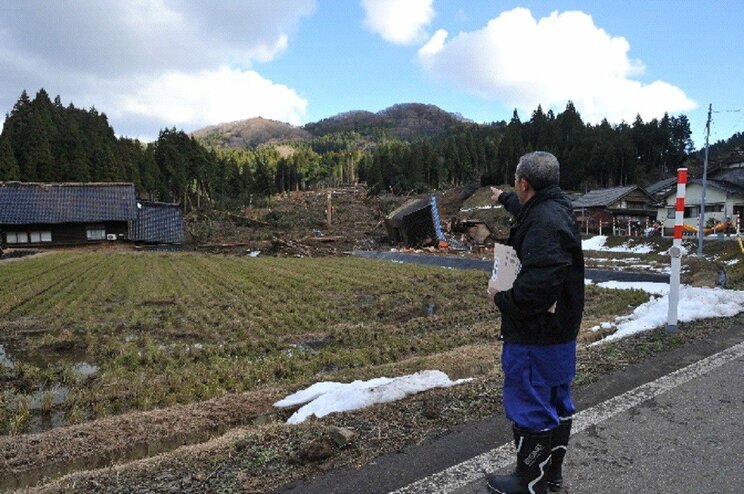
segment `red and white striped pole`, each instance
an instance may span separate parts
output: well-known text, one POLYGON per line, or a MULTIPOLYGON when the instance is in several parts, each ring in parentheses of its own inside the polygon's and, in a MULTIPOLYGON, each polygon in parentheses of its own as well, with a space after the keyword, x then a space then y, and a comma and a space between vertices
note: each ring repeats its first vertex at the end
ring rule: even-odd
POLYGON ((671 258, 671 266, 669 299, 667 332, 673 333, 677 331, 680 279, 682 248, 682 241, 684 210, 687 178, 687 168, 679 168, 678 171, 674 235, 673 244, 669 251, 671 258))

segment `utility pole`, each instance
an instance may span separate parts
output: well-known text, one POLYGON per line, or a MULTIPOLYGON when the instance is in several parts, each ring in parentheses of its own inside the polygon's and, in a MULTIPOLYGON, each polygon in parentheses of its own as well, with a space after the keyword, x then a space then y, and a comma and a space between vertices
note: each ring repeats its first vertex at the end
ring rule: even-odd
POLYGON ((706 136, 705 145, 704 164, 702 188, 702 192, 698 230, 698 246, 697 253, 698 257, 702 257, 703 253, 703 241, 705 225, 705 202, 707 182, 708 157, 710 128, 712 108, 712 104, 709 104, 709 108, 706 125, 706 136))

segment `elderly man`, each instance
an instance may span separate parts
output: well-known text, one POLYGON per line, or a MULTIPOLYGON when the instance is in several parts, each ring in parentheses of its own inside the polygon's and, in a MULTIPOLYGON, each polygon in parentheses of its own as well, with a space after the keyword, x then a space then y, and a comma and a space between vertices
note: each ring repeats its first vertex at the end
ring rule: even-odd
POLYGON ((503 400, 506 415, 513 423, 513 431, 517 454, 516 471, 510 475, 488 475, 487 482, 491 492, 507 494, 558 492, 562 486, 561 468, 570 435, 571 419, 575 409, 571 395, 571 384, 576 370, 576 340, 584 307, 584 262, 579 232, 571 204, 559 187, 559 162, 552 154, 540 151, 522 155, 517 166, 513 194, 494 188, 492 199, 502 204, 515 218, 507 243, 515 249, 522 266, 511 288, 505 291, 488 290, 489 299, 498 306, 501 313, 501 334, 503 339, 502 368, 504 373, 503 400))

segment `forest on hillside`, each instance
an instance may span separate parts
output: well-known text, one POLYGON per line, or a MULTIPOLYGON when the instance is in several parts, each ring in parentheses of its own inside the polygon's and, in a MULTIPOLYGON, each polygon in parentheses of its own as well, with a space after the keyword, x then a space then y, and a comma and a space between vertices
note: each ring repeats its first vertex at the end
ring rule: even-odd
MULTIPOLYGON (((611 125, 606 120, 597 125, 585 123, 571 102, 557 115, 538 108, 524 122, 515 111, 511 120, 482 124, 459 120, 449 123, 445 132, 432 132, 428 122, 427 133, 417 133, 404 125, 421 120, 406 113, 405 104, 388 111, 385 127, 333 131, 329 122, 304 126, 313 136, 306 141, 273 142, 236 150, 210 146, 175 128, 161 130, 156 141, 149 143, 116 135, 105 114, 93 108, 87 110, 63 105, 59 96, 53 99, 41 88, 32 100, 24 90, 6 118, 0 138, 0 181, 73 182, 133 181, 143 199, 182 202, 187 209, 236 206, 270 194, 366 181, 370 191, 392 191, 396 193, 433 190, 470 183, 491 184, 510 183, 518 159, 523 153, 538 149, 553 152, 562 163, 561 186, 568 190, 583 190, 634 183, 646 184, 668 176, 684 163, 694 169, 701 158, 693 150, 689 120, 685 115, 669 116, 645 122, 638 116, 633 122, 611 125), (390 133, 390 118, 395 117, 397 133, 390 133)), ((730 140, 711 146, 711 157, 741 145, 742 134, 735 134, 730 140)))

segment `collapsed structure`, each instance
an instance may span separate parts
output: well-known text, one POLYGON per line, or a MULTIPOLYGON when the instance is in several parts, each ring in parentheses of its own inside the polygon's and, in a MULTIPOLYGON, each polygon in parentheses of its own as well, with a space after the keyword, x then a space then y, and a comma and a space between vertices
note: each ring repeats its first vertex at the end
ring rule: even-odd
POLYGON ((432 195, 426 198, 410 200, 389 214, 385 219, 385 224, 390 242, 394 244, 403 244, 407 246, 414 247, 433 245, 440 247, 448 247, 441 225, 436 196, 432 195))

